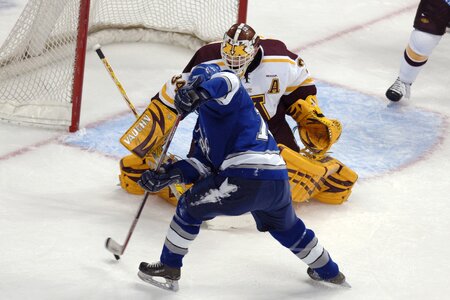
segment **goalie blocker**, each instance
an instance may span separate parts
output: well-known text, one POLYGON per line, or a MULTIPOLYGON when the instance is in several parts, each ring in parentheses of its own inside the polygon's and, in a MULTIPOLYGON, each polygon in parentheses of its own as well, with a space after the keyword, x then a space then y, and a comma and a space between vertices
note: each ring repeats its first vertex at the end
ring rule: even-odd
POLYGON ((146 157, 149 153, 158 153, 164 144, 167 136, 174 124, 176 119, 177 113, 157 99, 153 99, 146 109, 120 139, 120 143, 127 149, 138 157, 142 158, 146 157))
MULTIPOLYGON (((140 195, 144 194, 144 191, 137 183, 144 171, 156 166, 155 157, 159 155, 169 133, 175 122, 177 115, 175 111, 164 104, 157 99, 153 99, 146 109, 120 139, 121 144, 131 152, 133 153, 121 159, 120 164, 120 172, 119 179, 121 187, 129 193, 140 195)), ((165 188, 156 194, 175 206, 178 200, 169 188, 165 188)), ((176 190, 180 195, 187 189, 182 185, 175 185, 176 190)), ((174 159, 172 155, 171 159, 174 159)))

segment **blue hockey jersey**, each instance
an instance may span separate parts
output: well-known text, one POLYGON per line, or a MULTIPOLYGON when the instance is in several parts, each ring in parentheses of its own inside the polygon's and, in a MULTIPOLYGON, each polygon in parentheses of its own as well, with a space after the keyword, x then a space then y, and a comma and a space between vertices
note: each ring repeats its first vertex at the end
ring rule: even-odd
POLYGON ((178 168, 182 171, 185 183, 194 182, 211 174, 219 174, 229 177, 239 177, 251 179, 280 180, 288 179, 285 163, 279 154, 279 150, 275 141, 269 131, 265 122, 257 111, 251 99, 238 78, 234 73, 224 71, 213 75, 210 80, 201 83, 200 87, 208 91, 211 96, 211 100, 204 102, 198 109, 198 118, 193 133, 193 140, 194 148, 189 158, 177 162, 172 166, 178 168))

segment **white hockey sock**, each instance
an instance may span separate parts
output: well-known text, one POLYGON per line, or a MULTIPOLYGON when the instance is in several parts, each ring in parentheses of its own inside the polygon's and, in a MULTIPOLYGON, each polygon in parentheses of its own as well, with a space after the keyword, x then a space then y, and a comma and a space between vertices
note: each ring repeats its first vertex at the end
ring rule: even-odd
POLYGON ((419 73, 422 69, 428 58, 431 54, 433 50, 437 45, 442 37, 443 36, 435 35, 431 34, 417 30, 413 30, 410 37, 409 43, 405 50, 404 55, 401 60, 400 70, 399 75, 400 80, 406 83, 412 84, 415 80, 419 73))

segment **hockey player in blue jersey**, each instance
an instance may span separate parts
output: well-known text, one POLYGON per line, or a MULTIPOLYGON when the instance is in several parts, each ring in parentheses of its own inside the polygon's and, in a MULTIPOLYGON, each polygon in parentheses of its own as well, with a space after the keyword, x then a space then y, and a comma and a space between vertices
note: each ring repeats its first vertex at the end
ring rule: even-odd
POLYGON ((155 192, 175 182, 193 183, 192 187, 180 198, 166 237, 159 262, 151 264, 142 261, 139 267, 139 277, 145 281, 160 287, 173 290, 178 289, 178 281, 180 277, 183 257, 188 253, 189 246, 198 235, 202 222, 220 215, 235 216, 251 212, 258 230, 263 232, 267 231, 284 246, 289 249, 309 266, 307 273, 313 280, 321 280, 337 284, 345 284, 345 278, 326 250, 320 245, 313 231, 306 228, 304 223, 296 215, 292 205, 289 182, 286 167, 275 142, 249 96, 234 73, 220 70, 219 66, 212 64, 201 64, 193 69, 187 85, 179 89, 175 98, 175 105, 179 114, 184 117, 195 110, 199 113, 193 133, 193 150, 187 159, 163 166, 162 171, 157 172, 150 170, 143 173, 139 183, 146 191, 155 192))

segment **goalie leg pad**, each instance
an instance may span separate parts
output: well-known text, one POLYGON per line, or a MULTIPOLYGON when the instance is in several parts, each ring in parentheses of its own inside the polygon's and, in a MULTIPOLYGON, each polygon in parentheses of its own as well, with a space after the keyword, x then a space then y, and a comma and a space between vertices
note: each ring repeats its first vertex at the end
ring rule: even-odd
MULTIPOLYGON (((148 156, 145 158, 140 158, 133 154, 121 158, 120 165, 120 172, 119 179, 121 187, 127 192, 132 194, 141 195, 145 193, 144 189, 141 188, 137 182, 145 171, 150 169, 150 166, 155 168, 156 164, 153 156, 148 156)), ((177 205, 178 201, 176 197, 169 187, 167 187, 155 194, 162 198, 166 201, 175 206, 177 205)), ((180 195, 184 193, 187 188, 180 184, 173 185, 177 190, 180 195)))
POLYGON ((313 195, 317 194, 321 179, 325 178, 336 172, 340 166, 336 161, 332 160, 321 162, 307 157, 279 143, 280 153, 287 165, 288 173, 291 189, 292 200, 295 202, 304 202, 312 198, 313 195))
POLYGON ((123 189, 129 193, 134 194, 141 195, 145 192, 137 183, 141 176, 143 172, 149 169, 149 165, 147 164, 145 159, 140 158, 133 154, 126 156, 120 160, 120 173, 119 178, 120 184, 123 189))
POLYGON ((349 198, 351 191, 359 176, 351 169, 338 160, 334 159, 340 166, 339 170, 335 173, 321 180, 316 194, 312 195, 314 199, 328 204, 341 204, 349 198))

